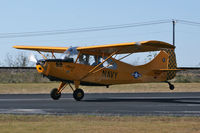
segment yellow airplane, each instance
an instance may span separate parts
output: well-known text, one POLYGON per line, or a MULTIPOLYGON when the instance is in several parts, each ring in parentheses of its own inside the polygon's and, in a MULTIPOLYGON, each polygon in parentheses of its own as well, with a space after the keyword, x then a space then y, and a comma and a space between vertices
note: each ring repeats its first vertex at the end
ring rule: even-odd
POLYGON ((61 82, 59 87, 52 90, 50 96, 51 94, 52 99, 57 100, 61 97, 61 93, 64 88, 69 85, 73 91, 73 96, 75 100, 79 101, 83 99, 84 95, 84 91, 78 87, 81 85, 90 86, 104 86, 109 87, 110 85, 121 84, 141 83, 156 82, 165 82, 169 84, 169 88, 173 91, 174 85, 167 81, 174 78, 178 69, 177 68, 175 52, 175 46, 172 45, 165 42, 157 41, 143 41, 137 42, 115 44, 105 45, 101 45, 82 47, 63 47, 29 46, 12 46, 17 49, 30 50, 38 51, 42 55, 44 59, 37 61, 36 66, 37 71, 52 81, 59 81, 61 82), (134 66, 121 61, 123 59, 127 57, 133 53, 143 52, 147 52, 150 51, 160 51, 159 53, 153 60, 146 64, 137 66, 134 66), (40 52, 49 52, 53 55, 51 59, 47 59, 43 53, 40 52), (65 56, 61 59, 57 59, 54 53, 64 53, 65 56), (114 58, 119 54, 123 54, 123 57, 119 59, 114 58), (71 85, 72 82, 75 86, 75 90, 71 85))

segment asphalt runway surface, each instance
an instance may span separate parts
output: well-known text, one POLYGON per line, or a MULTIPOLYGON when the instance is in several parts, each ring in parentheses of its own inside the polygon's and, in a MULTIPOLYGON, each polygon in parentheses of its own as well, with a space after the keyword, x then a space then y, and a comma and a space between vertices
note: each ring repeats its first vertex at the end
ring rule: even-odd
POLYGON ((70 114, 98 115, 117 115, 148 116, 200 116, 200 92, 184 93, 175 93, 170 93, 114 93, 86 94, 83 100, 79 102, 76 101, 72 98, 72 94, 63 94, 60 100, 52 100, 48 94, 0 94, 0 113, 3 114, 43 114, 63 115, 70 114))

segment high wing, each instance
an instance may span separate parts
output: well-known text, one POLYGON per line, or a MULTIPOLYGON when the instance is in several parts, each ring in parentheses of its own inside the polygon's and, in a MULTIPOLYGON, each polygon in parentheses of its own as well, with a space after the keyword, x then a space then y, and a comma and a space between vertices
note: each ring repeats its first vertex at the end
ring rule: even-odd
POLYGON ((59 53, 63 53, 70 47, 54 47, 40 46, 21 46, 23 45, 19 46, 20 45, 16 46, 13 46, 13 48, 25 50, 31 50, 35 51, 48 52, 59 53))
MULTIPOLYGON (((81 47, 77 47, 77 50, 81 52, 82 53, 92 54, 96 55, 100 55, 104 54, 105 55, 109 55, 115 52, 115 54, 121 54, 132 53, 143 52, 154 51, 158 51, 164 49, 173 49, 176 47, 172 45, 165 42, 157 41, 142 41, 140 42, 121 43, 119 44, 101 45, 91 46, 81 47)), ((26 50, 32 50, 46 52, 62 53, 68 49, 70 47, 48 47, 42 46, 44 47, 36 46, 13 46, 14 48, 26 50)))
POLYGON ((172 45, 164 42, 158 41, 141 41, 143 42, 139 42, 123 43, 118 44, 102 45, 92 46, 82 47, 78 47, 77 50, 82 52, 83 53, 93 54, 98 55, 103 55, 101 54, 109 55, 113 53, 114 52, 116 52, 116 54, 136 53, 139 52, 158 51, 164 49, 173 49, 176 47, 172 45))

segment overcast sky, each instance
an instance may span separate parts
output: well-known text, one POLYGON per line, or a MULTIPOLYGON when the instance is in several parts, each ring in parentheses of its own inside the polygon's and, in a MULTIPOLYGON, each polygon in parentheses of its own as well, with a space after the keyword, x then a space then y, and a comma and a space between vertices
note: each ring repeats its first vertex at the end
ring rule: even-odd
MULTIPOLYGON (((0 0, 0 35, 7 33, 34 32, 36 31, 59 30, 64 30, 76 28, 80 28, 102 26, 135 23, 154 21, 166 19, 176 19, 200 22, 200 7, 199 9, 200 1, 198 0, 123 0, 0 0)), ((12 48, 13 45, 20 45, 65 46, 81 46, 96 45, 117 43, 141 41, 152 40, 158 40, 172 43, 172 23, 167 23, 165 24, 147 26, 110 30, 90 32, 45 36, 44 36, 9 38, 0 38, 1 51, 0 54, 3 63, 3 58, 9 53, 14 55, 20 51, 12 48)), ((184 25, 178 22, 176 25, 176 43, 177 61, 179 66, 197 66, 200 62, 199 53, 200 47, 199 43, 200 39, 200 26, 184 25)))

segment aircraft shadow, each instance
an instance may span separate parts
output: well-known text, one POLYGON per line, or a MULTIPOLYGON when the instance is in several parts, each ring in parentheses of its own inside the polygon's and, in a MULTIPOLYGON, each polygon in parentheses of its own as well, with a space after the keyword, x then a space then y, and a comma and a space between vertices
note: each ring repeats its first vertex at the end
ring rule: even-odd
POLYGON ((200 104, 200 98, 147 98, 143 99, 135 98, 99 98, 95 99, 86 99, 81 102, 142 102, 140 103, 145 102, 146 102, 153 103, 151 102, 160 103, 172 103, 187 104, 200 104))

